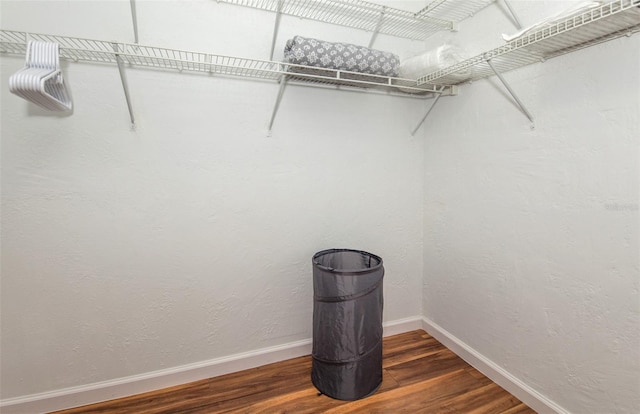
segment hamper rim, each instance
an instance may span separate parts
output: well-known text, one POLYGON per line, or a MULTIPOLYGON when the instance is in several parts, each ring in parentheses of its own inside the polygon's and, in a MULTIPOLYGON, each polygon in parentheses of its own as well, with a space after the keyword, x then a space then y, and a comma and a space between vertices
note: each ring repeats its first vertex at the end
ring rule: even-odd
POLYGON ((372 272, 382 267, 383 267, 383 261, 381 257, 366 251, 362 250, 343 248, 333 248, 320 251, 313 255, 312 261, 315 266, 325 271, 333 273, 339 273, 343 275, 358 275, 372 272), (377 265, 371 267, 360 269, 337 269, 319 264, 316 259, 325 255, 332 253, 338 253, 340 252, 345 252, 358 253, 373 258, 378 261, 377 265))

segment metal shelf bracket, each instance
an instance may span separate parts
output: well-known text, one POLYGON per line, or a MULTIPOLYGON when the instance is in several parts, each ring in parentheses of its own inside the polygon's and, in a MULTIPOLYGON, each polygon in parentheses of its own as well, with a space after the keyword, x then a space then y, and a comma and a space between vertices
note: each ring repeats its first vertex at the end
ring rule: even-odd
POLYGON ((113 43, 113 48, 115 52, 115 56, 121 80, 128 109, 132 126, 133 129, 135 126, 135 120, 134 116, 130 97, 129 92, 128 85, 124 68, 124 64, 121 57, 118 43, 113 43))
POLYGON ((137 17, 135 0, 130 0, 132 19, 134 35, 134 43, 138 43, 139 41, 138 32, 137 17))
POLYGON ((441 91, 436 93, 436 95, 433 101, 427 110, 425 114, 413 130, 412 129, 411 135, 414 136, 415 134, 424 122, 428 116, 435 106, 438 101, 442 95, 442 92, 445 88, 441 91))
POLYGON ((372 34, 372 36, 368 45, 369 48, 371 48, 378 34, 380 29, 382 26, 386 9, 386 6, 383 6, 382 10, 380 12, 380 16, 375 28, 372 34))
POLYGON ((275 49, 275 45, 279 28, 282 13, 282 9, 284 0, 278 0, 278 1, 275 20, 273 32, 272 41, 269 60, 273 60, 273 57, 275 49))
POLYGON ((518 29, 522 29, 522 24, 517 15, 511 6, 509 0, 503 0, 509 12, 513 18, 516 25, 518 29))
POLYGON ((271 132, 274 121, 281 101, 283 96, 284 90, 286 86, 287 82, 287 75, 282 75, 278 92, 270 120, 268 128, 269 133, 271 132))
POLYGON ((510 94, 513 98, 525 116, 530 120, 532 128, 533 130, 534 124, 534 119, 533 117, 504 78, 496 69, 492 63, 490 58, 485 60, 491 69, 502 83, 506 89, 510 94))

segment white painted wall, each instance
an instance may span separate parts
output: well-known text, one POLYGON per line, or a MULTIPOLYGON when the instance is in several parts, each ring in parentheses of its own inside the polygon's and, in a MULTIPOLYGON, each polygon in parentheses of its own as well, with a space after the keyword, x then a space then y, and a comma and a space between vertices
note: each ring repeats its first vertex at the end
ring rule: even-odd
MULTIPOLYGON (((285 93, 271 137, 265 135, 278 87, 275 83, 138 69, 126 70, 138 128, 131 131, 117 69, 112 65, 65 63, 64 71, 74 98, 75 112, 69 117, 52 116, 8 93, 8 77, 23 65, 23 58, 3 56, 1 77, 2 129, 2 334, 1 352, 2 398, 7 399, 139 374, 310 338, 312 306, 311 255, 324 248, 341 247, 364 249, 383 256, 385 264, 385 321, 420 315, 422 274, 422 174, 423 140, 408 135, 424 108, 423 101, 290 85, 285 93)), ((141 43, 267 59, 274 14, 203 0, 199 1, 137 2, 141 43)), ((128 1, 2 1, 2 28, 132 42, 128 1)), ((368 33, 285 17, 282 22, 278 51, 293 34, 368 44, 368 33)), ((380 36, 376 47, 406 54, 419 49, 422 44, 380 36)))
MULTIPOLYGON (((630 413, 640 411, 639 221, 640 133, 640 35, 586 49, 504 75, 537 120, 533 131, 495 77, 464 87, 458 97, 439 100, 425 131, 424 233, 424 316, 570 413, 630 413)), ((462 25, 457 39, 474 53, 500 44, 499 33, 516 31, 500 9, 491 7, 477 15, 473 21, 462 25)), ((551 2, 512 2, 526 24, 560 6, 551 2)))

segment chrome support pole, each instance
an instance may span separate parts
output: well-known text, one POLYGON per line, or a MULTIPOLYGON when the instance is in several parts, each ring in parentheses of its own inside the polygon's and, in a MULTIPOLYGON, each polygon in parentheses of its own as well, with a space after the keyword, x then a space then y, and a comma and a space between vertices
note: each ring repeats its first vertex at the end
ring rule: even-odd
POLYGON ((278 0, 278 2, 275 21, 274 26, 272 41, 269 60, 273 60, 273 57, 275 49, 275 45, 279 28, 280 21, 282 13, 282 8, 284 0, 278 0))
POLYGON ((384 15, 386 10, 386 6, 384 6, 382 11, 380 12, 380 16, 372 35, 372 36, 368 45, 369 48, 371 48, 377 36, 382 25, 384 19, 384 15))
POLYGON ((132 126, 135 126, 135 120, 134 116, 130 97, 129 92, 128 85, 124 68, 124 63, 118 52, 120 52, 117 43, 113 43, 113 48, 116 53, 115 55, 121 80, 128 109, 132 126))
POLYGON ((434 100, 423 117, 416 126, 411 133, 412 136, 414 136, 418 129, 419 129, 426 119, 435 106, 438 101, 442 95, 442 92, 438 92, 434 99, 434 100))
POLYGON ((521 101, 500 73, 496 69, 491 62, 491 59, 486 59, 487 63, 502 83, 507 90, 511 95, 526 117, 530 120, 533 125, 534 119, 530 112, 529 112, 521 101))
POLYGON ((509 0, 502 0, 505 2, 504 3, 512 16, 515 22, 518 29, 522 29, 522 24, 519 19, 517 15, 511 6, 509 2, 509 0))
POLYGON ((139 41, 138 32, 137 17, 135 0, 130 0, 132 19, 133 23, 134 39, 134 43, 138 43, 139 41))
POLYGON ((282 75, 282 77, 280 80, 280 84, 277 97, 274 106, 271 118, 269 123, 268 130, 271 131, 279 106, 283 96, 284 90, 286 86, 287 80, 287 75, 282 75))

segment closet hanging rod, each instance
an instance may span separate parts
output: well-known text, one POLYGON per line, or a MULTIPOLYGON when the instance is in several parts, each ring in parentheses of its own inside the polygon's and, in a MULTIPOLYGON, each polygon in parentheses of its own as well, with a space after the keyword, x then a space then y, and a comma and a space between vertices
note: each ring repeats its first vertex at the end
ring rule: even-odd
MULTIPOLYGON (((214 54, 106 41, 4 30, 0 30, 0 52, 25 55, 26 49, 26 39, 47 41, 59 43, 61 58, 79 61, 102 63, 118 63, 118 60, 127 65, 184 71, 190 71, 279 81, 283 75, 288 75, 290 80, 351 87, 380 89, 389 92, 396 92, 403 96, 411 96, 441 92, 433 85, 417 85, 416 80, 389 77, 284 63, 280 62, 219 55, 214 54), (117 45, 117 53, 113 45, 117 45)), ((444 94, 451 94, 452 89, 447 86, 444 94)))

